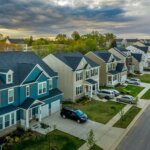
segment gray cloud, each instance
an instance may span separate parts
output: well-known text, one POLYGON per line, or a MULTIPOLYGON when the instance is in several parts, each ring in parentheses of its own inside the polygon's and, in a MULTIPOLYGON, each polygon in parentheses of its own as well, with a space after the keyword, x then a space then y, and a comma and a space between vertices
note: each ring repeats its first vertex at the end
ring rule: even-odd
MULTIPOLYGON (((82 1, 76 0, 46 0, 32 0, 28 1, 24 0, 0 0, 0 29, 6 29, 10 30, 12 29, 18 31, 15 36, 18 36, 20 32, 21 35, 41 35, 56 34, 64 32, 69 34, 75 30, 77 30, 82 33, 88 32, 92 30, 97 30, 103 32, 113 32, 119 35, 127 33, 131 33, 136 34, 138 33, 143 34, 150 34, 150 29, 149 25, 150 21, 147 18, 148 16, 146 12, 149 12, 148 4, 147 0, 136 1, 128 0, 88 0, 82 1)), ((2 32, 4 30, 0 30, 2 32)))

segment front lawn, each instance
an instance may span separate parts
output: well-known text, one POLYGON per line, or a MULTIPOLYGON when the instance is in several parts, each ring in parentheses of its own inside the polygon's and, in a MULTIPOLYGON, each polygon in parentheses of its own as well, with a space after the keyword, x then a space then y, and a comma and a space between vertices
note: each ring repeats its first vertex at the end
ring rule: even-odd
POLYGON ((142 75, 138 77, 141 81, 141 82, 150 83, 150 74, 145 74, 143 75, 142 75))
POLYGON ((135 117, 140 111, 141 109, 137 107, 133 106, 132 106, 124 116, 123 114, 123 117, 114 124, 114 127, 125 128, 129 127, 128 126, 135 117))
POLYGON ((106 102, 102 102, 93 100, 89 101, 86 101, 74 104, 69 104, 69 106, 82 110, 83 112, 87 114, 89 119, 94 121, 106 124, 109 120, 113 118, 125 105, 123 104, 110 101, 106 102))
POLYGON ((121 92, 121 94, 127 94, 131 95, 135 97, 145 88, 143 87, 133 85, 129 85, 125 87, 122 86, 116 87, 117 90, 121 92))
POLYGON ((141 99, 150 100, 150 88, 142 97, 141 99))
POLYGON ((11 146, 11 149, 16 150, 22 150, 20 149, 27 150, 48 150, 50 146, 54 148, 52 149, 65 150, 76 150, 85 143, 85 141, 68 134, 60 131, 59 130, 55 130, 51 132, 46 136, 42 135, 44 136, 34 138, 24 141, 19 144, 18 144, 11 146))

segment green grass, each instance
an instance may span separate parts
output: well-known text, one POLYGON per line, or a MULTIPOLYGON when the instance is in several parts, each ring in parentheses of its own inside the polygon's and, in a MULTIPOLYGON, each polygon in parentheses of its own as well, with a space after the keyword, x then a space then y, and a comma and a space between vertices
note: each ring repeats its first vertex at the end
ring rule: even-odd
POLYGON ((125 87, 121 86, 115 88, 123 94, 129 94, 135 97, 145 88, 143 87, 133 85, 129 85, 125 87))
POLYGON ((141 82, 150 83, 150 74, 145 74, 143 75, 142 75, 138 77, 141 81, 141 82))
POLYGON ((114 126, 115 127, 123 128, 127 128, 128 126, 135 117, 140 111, 141 109, 134 106, 132 106, 128 111, 123 117, 124 118, 122 118, 115 123, 114 126))
POLYGON ((51 132, 46 136, 44 136, 38 137, 33 139, 33 138, 22 142, 21 144, 17 144, 11 147, 11 149, 16 150, 21 150, 19 149, 28 150, 48 150, 49 148, 49 142, 52 147, 56 147, 59 150, 76 150, 86 142, 80 139, 63 132, 62 132, 58 130, 55 130, 51 132))
POLYGON ((110 101, 106 102, 102 102, 93 100, 91 101, 87 101, 80 103, 73 104, 69 104, 69 106, 82 110, 83 112, 87 114, 89 119, 94 121, 106 124, 109 120, 113 118, 113 116, 115 116, 125 105, 123 104, 110 101))
POLYGON ((95 145, 89 150, 103 150, 103 149, 96 145, 95 145))
POLYGON ((142 97, 142 99, 149 100, 150 100, 150 88, 142 97))

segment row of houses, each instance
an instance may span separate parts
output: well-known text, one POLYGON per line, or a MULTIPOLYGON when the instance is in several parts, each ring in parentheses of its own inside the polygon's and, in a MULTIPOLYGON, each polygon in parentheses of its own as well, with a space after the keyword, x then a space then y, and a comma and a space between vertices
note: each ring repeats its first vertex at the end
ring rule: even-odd
POLYGON ((62 53, 50 54, 42 60, 32 52, 1 52, 0 55, 0 131, 10 131, 11 128, 20 125, 27 129, 30 127, 30 123, 34 118, 40 122, 44 118, 60 110, 62 100, 71 101, 75 102, 78 99, 84 96, 93 97, 97 94, 100 86, 111 86, 111 87, 124 83, 129 73, 134 73, 135 71, 142 72, 142 68, 145 61, 143 53, 136 53, 132 51, 128 48, 124 49, 115 47, 107 51, 99 51, 89 52, 84 55, 78 52, 70 53, 62 53))

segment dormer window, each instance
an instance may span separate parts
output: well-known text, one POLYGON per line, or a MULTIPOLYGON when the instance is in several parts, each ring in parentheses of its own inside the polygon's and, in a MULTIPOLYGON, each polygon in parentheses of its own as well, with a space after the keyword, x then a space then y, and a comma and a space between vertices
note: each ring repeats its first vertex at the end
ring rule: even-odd
POLYGON ((7 76, 7 84, 9 84, 13 83, 13 73, 8 73, 7 76))

